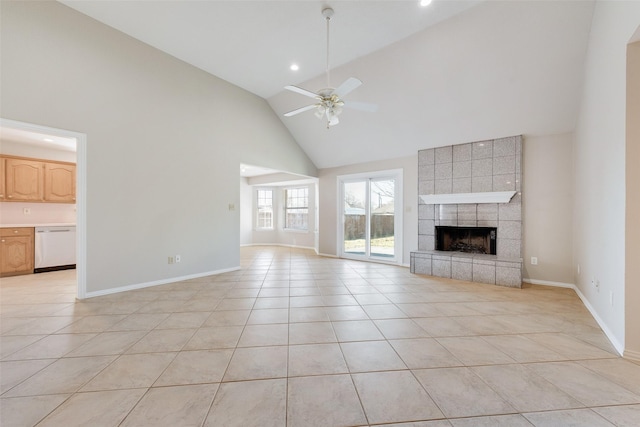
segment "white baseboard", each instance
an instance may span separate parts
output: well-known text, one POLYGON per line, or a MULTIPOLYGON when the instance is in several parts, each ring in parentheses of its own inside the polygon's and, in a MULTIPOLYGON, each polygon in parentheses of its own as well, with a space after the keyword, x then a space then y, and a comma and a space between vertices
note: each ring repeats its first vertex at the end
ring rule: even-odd
MULTIPOLYGON (((579 297, 585 306, 596 321, 607 337, 620 356, 621 355, 629 353, 624 351, 624 345, 622 345, 600 317, 587 299, 575 284, 560 282, 547 281, 527 278, 528 279, 523 279, 523 282, 538 285, 557 287, 573 289, 579 297)), ((636 354, 637 357, 640 361, 640 354, 636 354)), ((627 356, 630 358, 636 358, 633 356, 627 356)))
POLYGON ((253 243, 251 244, 243 244, 239 246, 244 247, 266 246, 287 247, 292 248, 305 249, 312 250, 317 253, 317 252, 314 247, 303 246, 286 244, 272 243, 253 243))
POLYGON ((212 271, 177 277, 142 283, 129 285, 92 292, 87 292, 86 298, 90 298, 107 295, 133 290, 167 284, 197 278, 220 274, 228 272, 240 270, 240 267, 234 267, 232 268, 212 271))
POLYGON ((570 283, 550 281, 533 279, 523 278, 522 282, 537 285, 557 287, 574 289, 576 288, 574 284, 570 283))
POLYGON ((585 296, 582 293, 579 288, 574 287, 574 289, 577 294, 605 334, 620 356, 624 354, 624 345, 618 341, 618 340, 612 332, 607 326, 605 322, 600 318, 596 311, 585 296))
POLYGON ((640 352, 628 350, 625 350, 623 356, 623 357, 636 361, 640 361, 640 352))
POLYGON ((329 254, 327 254, 318 252, 316 253, 320 256, 332 258, 338 258, 338 256, 337 255, 329 254))

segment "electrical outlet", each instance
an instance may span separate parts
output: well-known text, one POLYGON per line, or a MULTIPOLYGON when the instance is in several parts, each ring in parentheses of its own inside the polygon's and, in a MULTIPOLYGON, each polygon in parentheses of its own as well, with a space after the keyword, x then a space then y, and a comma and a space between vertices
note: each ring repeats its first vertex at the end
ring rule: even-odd
POLYGON ((538 265, 538 258, 536 257, 531 257, 531 265, 538 265))
POLYGON ((229 211, 234 211, 235 209, 235 204, 231 203, 228 206, 229 211))
POLYGON ((175 257, 175 261, 176 263, 180 263, 181 261, 181 257, 180 255, 176 255, 175 257))
POLYGON ((168 264, 174 264, 175 260, 173 256, 169 256, 168 259, 168 264))
POLYGON ((31 212, 30 208, 23 208, 23 214, 26 215, 30 215, 31 213, 31 212))

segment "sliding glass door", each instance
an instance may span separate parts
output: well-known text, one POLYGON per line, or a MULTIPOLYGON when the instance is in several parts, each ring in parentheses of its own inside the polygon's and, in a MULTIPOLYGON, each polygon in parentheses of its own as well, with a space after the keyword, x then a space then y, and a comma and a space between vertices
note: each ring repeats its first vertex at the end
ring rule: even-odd
POLYGON ((343 176, 339 177, 339 204, 342 208, 341 213, 341 220, 342 226, 339 233, 339 240, 341 244, 341 256, 346 258, 380 260, 391 262, 401 262, 401 217, 402 171, 387 171, 371 174, 343 176))

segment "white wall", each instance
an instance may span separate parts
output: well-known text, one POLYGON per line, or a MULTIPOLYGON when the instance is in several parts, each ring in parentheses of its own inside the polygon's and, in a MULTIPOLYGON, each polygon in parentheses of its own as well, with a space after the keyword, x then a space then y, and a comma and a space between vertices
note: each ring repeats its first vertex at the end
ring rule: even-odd
POLYGON ((240 210, 229 210, 229 204, 240 205, 239 163, 244 162, 310 176, 316 175, 315 167, 264 100, 97 22, 56 2, 3 2, 1 16, 2 62, 0 70, 3 118, 80 132, 87 135, 87 287, 88 293, 239 267, 240 210), (167 265, 167 256, 177 254, 183 256, 180 264, 167 265))
POLYGON ((573 134, 560 134, 562 135, 525 136, 523 147, 523 253, 524 265, 523 278, 534 283, 558 283, 566 285, 573 285, 573 172, 573 134), (538 266, 530 263, 531 257, 538 257, 538 266))
POLYGON ((247 245, 252 243, 253 211, 253 192, 252 188, 248 183, 247 178, 241 177, 240 180, 240 245, 247 245))
POLYGON ((342 175, 398 169, 403 169, 403 201, 404 205, 403 220, 403 234, 402 238, 403 246, 401 264, 409 265, 410 252, 418 249, 418 159, 417 153, 413 156, 367 163, 318 170, 319 182, 319 254, 337 256, 337 222, 338 212, 337 177, 342 175))
POLYGON ((574 253, 576 264, 581 266, 581 274, 575 276, 576 285, 591 309, 619 350, 624 347, 625 335, 625 121, 626 95, 626 54, 627 44, 640 22, 640 2, 618 2, 598 1, 595 8, 588 49, 582 102, 576 129, 576 138, 574 155, 575 175, 574 253), (592 280, 599 281, 599 289, 591 285, 592 280), (609 303, 612 294, 613 304, 609 303))

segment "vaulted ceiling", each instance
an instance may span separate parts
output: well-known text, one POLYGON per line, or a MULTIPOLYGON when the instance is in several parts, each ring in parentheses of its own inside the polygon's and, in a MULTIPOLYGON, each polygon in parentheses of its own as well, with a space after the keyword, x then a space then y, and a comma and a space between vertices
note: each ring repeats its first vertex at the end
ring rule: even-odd
POLYGON ((421 9, 418 0, 362 1, 241 1, 68 1, 64 4, 264 98, 319 169, 323 168, 412 155, 420 149, 519 134, 535 135, 571 132, 574 128, 580 102, 586 52, 594 1, 467 1, 433 0, 432 4, 421 9), (282 89, 289 83, 314 91, 325 87, 326 34, 321 9, 330 5, 336 12, 331 21, 331 86, 335 86, 353 75, 365 83, 347 96, 347 100, 371 102, 380 106, 375 114, 344 108, 339 125, 329 128, 310 111, 286 119, 283 113, 314 102, 309 98, 282 89), (294 61, 301 67, 296 73, 288 68, 294 61))

